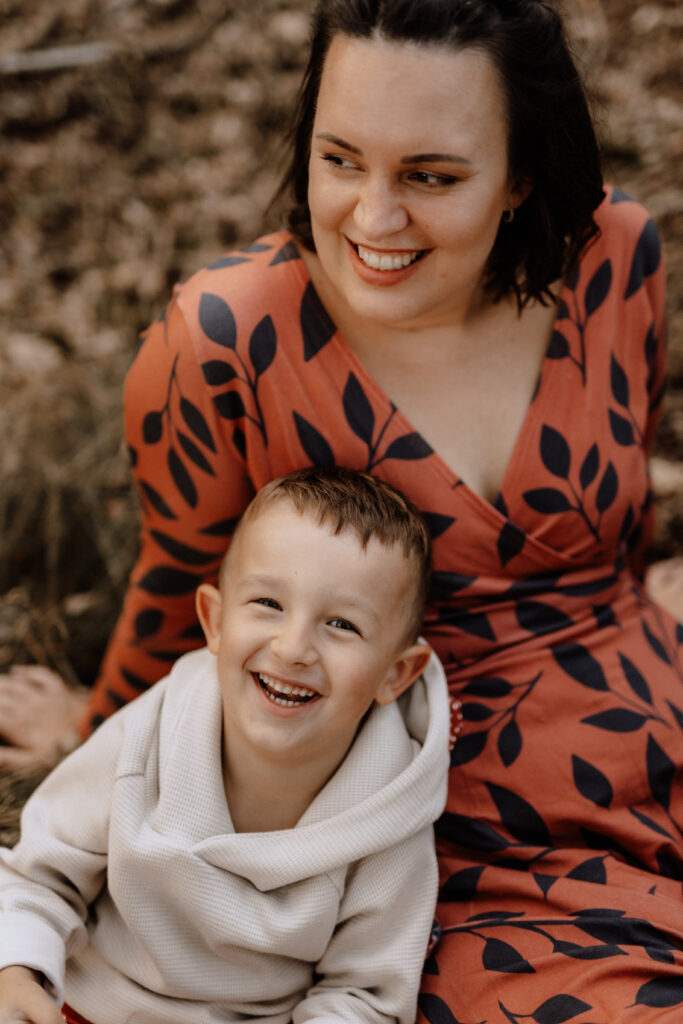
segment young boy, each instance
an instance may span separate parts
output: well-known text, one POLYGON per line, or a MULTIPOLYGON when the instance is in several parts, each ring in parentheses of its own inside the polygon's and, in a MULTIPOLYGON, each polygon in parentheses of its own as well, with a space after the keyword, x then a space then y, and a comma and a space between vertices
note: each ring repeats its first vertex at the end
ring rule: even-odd
POLYGON ((0 1022, 57 1023, 65 996, 67 1019, 102 1024, 188 1024, 259 1019, 274 1024, 345 1021, 412 1024, 436 894, 437 877, 431 825, 445 803, 449 716, 444 672, 428 647, 418 641, 431 558, 428 535, 418 513, 393 489, 362 473, 310 469, 270 483, 260 491, 242 518, 220 572, 219 587, 200 585, 196 603, 208 648, 181 657, 167 678, 106 722, 86 744, 64 760, 24 808, 22 840, 0 857, 0 1022))

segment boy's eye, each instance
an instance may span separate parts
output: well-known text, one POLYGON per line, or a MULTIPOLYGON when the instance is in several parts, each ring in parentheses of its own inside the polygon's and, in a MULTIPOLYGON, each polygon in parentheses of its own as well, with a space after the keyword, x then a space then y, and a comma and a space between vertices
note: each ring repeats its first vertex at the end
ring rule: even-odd
POLYGON ((252 603, 258 604, 266 607, 275 609, 280 610, 281 608, 280 604, 273 599, 265 597, 261 598, 254 599, 252 603))
POLYGON ((328 624, 337 629, 354 632, 359 635, 361 635, 359 629, 352 623, 350 621, 343 618, 333 618, 328 624))

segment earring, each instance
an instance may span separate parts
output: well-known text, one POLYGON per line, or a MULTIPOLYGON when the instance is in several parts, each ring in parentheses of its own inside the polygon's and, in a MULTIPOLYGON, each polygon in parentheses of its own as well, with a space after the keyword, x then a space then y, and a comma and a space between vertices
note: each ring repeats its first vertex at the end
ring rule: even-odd
POLYGON ((503 222, 509 224, 514 220, 515 212, 514 208, 508 208, 503 212, 502 219, 503 222))

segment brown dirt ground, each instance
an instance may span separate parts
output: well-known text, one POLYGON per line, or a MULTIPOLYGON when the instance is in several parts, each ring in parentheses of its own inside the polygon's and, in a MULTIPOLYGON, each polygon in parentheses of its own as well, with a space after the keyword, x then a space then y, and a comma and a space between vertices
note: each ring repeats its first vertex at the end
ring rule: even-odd
MULTIPOLYGON (((138 334, 166 303, 172 284, 229 248, 250 242, 264 227, 262 215, 281 169, 279 134, 287 124, 302 65, 310 3, 297 0, 0 0, 0 315, 5 323, 0 334, 0 670, 21 659, 47 663, 75 682, 93 680, 136 550, 136 513, 121 436, 120 388, 138 334), (49 70, 26 67, 38 55, 73 46, 82 48, 55 54, 59 67, 49 70), (93 62, 73 65, 83 53, 93 62)), ((591 87, 609 178, 649 207, 664 237, 670 270, 671 386, 659 435, 655 480, 660 515, 654 557, 683 553, 683 181, 683 79, 682 75, 683 9, 678 0, 566 0, 575 46, 591 87)), ((0 839, 7 787, 0 786, 0 839)))

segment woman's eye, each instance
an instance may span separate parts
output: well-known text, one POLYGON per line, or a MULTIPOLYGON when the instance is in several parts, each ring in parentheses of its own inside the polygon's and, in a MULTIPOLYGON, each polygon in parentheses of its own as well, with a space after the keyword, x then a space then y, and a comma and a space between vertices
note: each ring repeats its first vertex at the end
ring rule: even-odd
POLYGON ((355 169, 357 165, 349 158, 336 154, 327 154, 322 158, 333 166, 342 169, 355 169))
POLYGON ((328 624, 337 629, 354 632, 360 636, 360 630, 352 623, 348 620, 341 618, 333 618, 328 624))
POLYGON ((455 184, 458 180, 455 176, 438 174, 425 171, 412 171, 409 176, 410 180, 418 184, 430 187, 448 187, 455 184))

